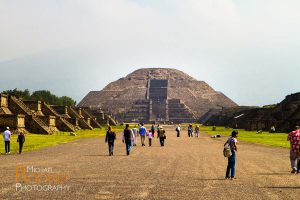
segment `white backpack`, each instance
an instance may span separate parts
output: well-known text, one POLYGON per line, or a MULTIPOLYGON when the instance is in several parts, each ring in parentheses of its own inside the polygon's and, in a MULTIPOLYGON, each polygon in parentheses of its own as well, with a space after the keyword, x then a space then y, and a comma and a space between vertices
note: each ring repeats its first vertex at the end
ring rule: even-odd
POLYGON ((230 141, 227 141, 224 147, 223 152, 224 157, 228 157, 227 158, 231 156, 232 156, 231 148, 229 142, 230 141))

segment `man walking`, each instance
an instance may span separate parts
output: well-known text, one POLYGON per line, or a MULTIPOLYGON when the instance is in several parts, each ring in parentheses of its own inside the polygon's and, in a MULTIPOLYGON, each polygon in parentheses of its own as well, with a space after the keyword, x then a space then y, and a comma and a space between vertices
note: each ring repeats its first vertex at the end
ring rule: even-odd
POLYGON ((133 137, 131 136, 133 135, 132 131, 129 127, 129 124, 126 124, 126 128, 124 129, 123 138, 123 144, 125 141, 126 147, 126 152, 127 156, 129 155, 131 150, 133 137))
POLYGON ((23 132, 20 132, 20 135, 19 133, 17 141, 19 144, 19 154, 21 154, 22 153, 23 145, 25 142, 25 136, 23 132))
POLYGON ((288 134, 287 140, 290 141, 290 161, 292 170, 291 173, 295 173, 297 172, 299 173, 298 169, 297 169, 295 164, 297 160, 299 161, 298 153, 300 149, 299 150, 300 140, 300 130, 299 126, 296 126, 294 130, 288 134))
POLYGON ((145 128, 143 123, 141 123, 141 127, 139 129, 139 133, 141 138, 141 142, 142 146, 145 146, 145 137, 147 133, 147 129, 145 128))
POLYGON ((5 130, 3 134, 5 145, 5 152, 6 154, 10 154, 10 141, 11 133, 8 126, 7 128, 6 126, 6 132, 5 130))
POLYGON ((193 127, 191 123, 188 128, 188 137, 193 137, 193 127))

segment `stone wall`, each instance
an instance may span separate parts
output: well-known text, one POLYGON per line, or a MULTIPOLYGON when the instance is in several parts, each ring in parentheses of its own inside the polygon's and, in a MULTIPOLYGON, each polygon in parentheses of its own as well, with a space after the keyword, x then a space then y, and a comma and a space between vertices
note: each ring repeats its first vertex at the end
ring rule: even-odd
POLYGON ((4 94, 0 94, 0 114, 11 114, 13 113, 9 110, 8 103, 8 96, 4 94))
POLYGON ((29 108, 30 108, 30 110, 34 111, 36 115, 40 116, 44 116, 44 114, 42 112, 42 102, 40 101, 29 101, 23 100, 24 104, 29 108))
POLYGON ((25 116, 23 115, 16 115, 10 114, 6 114, 4 115, 0 115, 0 120, 1 122, 0 127, 1 131, 5 130, 5 129, 8 125, 13 132, 16 131, 27 132, 25 128, 25 116))
POLYGON ((287 96, 283 101, 272 107, 259 108, 249 107, 224 108, 219 111, 212 114, 208 113, 200 120, 203 124, 207 125, 226 126, 236 128, 240 128, 248 130, 253 130, 257 131, 259 130, 270 131, 271 127, 275 127, 276 132, 289 132, 294 129, 296 125, 300 126, 300 93, 296 93, 287 96))

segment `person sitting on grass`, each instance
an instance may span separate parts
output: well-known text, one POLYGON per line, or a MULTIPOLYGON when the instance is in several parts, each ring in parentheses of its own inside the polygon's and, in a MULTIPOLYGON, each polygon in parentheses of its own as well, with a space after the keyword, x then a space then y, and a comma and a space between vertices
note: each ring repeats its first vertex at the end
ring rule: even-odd
POLYGON ((23 145, 25 142, 25 136, 23 132, 20 132, 18 136, 17 142, 19 143, 19 154, 21 154, 22 153, 23 145))
POLYGON ((227 179, 231 179, 231 180, 235 179, 235 171, 236 161, 237 143, 237 139, 238 131, 234 130, 232 133, 231 137, 228 139, 224 145, 229 144, 231 151, 232 155, 229 157, 228 158, 228 163, 227 167, 226 174, 225 178, 227 179))

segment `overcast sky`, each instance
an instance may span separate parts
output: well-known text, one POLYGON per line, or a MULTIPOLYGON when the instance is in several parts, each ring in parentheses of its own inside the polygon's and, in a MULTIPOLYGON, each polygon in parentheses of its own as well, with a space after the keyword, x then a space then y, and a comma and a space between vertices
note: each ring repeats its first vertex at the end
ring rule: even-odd
POLYGON ((152 67, 165 67, 179 69, 198 79, 206 82, 216 90, 223 93, 240 105, 256 105, 260 106, 280 102, 286 95, 300 91, 300 0, 150 0, 28 0, 24 1, 16 0, 0 0, 0 91, 14 88, 35 90, 42 89, 50 90, 58 96, 67 95, 79 101, 91 90, 100 90, 112 81, 116 80, 139 68, 152 67))

